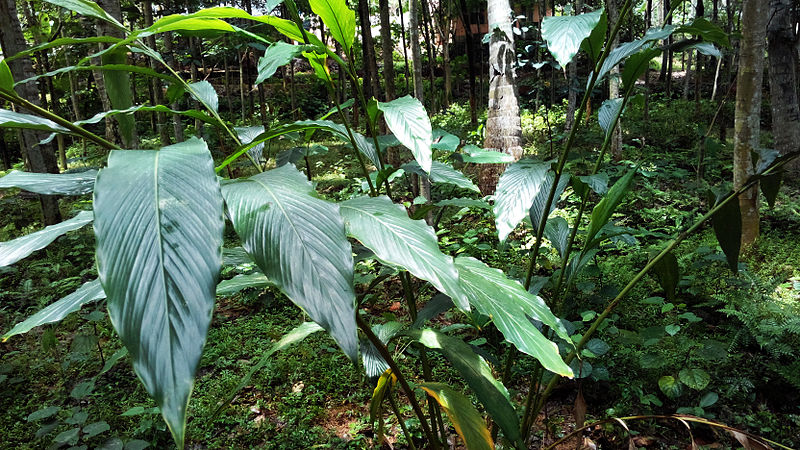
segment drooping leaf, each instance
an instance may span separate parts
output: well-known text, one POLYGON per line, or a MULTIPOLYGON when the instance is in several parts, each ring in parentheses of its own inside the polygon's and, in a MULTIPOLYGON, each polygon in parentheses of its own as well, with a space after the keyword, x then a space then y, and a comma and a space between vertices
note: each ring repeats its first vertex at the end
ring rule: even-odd
POLYGON ((77 13, 84 16, 94 17, 112 24, 123 30, 127 29, 104 10, 95 2, 87 0, 45 0, 47 2, 63 8, 77 13))
POLYGON ((417 385, 434 398, 444 410, 468 450, 489 450, 494 449, 493 441, 484 421, 480 414, 466 397, 444 384, 438 383, 425 383, 417 385))
MULTIPOLYGON (((714 214, 711 219, 715 235, 726 257, 729 267, 734 273, 738 273, 738 259, 741 247, 742 221, 739 202, 737 198, 729 201, 714 214)), ((716 201, 715 206, 719 204, 727 195, 716 196, 716 201)))
POLYGON ((629 189, 632 185, 636 170, 631 169, 617 181, 595 207, 592 212, 588 229, 586 235, 586 240, 585 249, 591 248, 595 237, 598 233, 607 223, 629 189))
POLYGON ((460 338, 454 337, 429 329, 410 330, 403 333, 429 348, 437 350, 443 354, 467 383, 491 417, 501 428, 508 439, 513 442, 521 443, 521 437, 518 417, 510 399, 507 389, 493 375, 491 369, 484 359, 473 351, 471 347, 460 338))
POLYGON ((1 337, 4 342, 14 335, 23 334, 34 328, 45 324, 59 322, 70 313, 77 311, 84 305, 91 302, 105 298, 105 293, 98 279, 97 279, 84 284, 74 292, 49 305, 22 322, 16 324, 12 329, 1 337))
POLYGON ((710 56, 717 58, 721 58, 722 54, 720 50, 713 44, 709 42, 702 42, 693 44, 685 48, 684 50, 696 49, 698 53, 703 55, 710 56))
MULTIPOLYGON (((583 176, 579 176, 578 179, 598 195, 604 195, 608 191, 608 187, 609 179, 608 175, 604 173, 597 173, 593 175, 583 176)), ((581 197, 586 194, 583 192, 578 192, 581 197)), ((580 190, 573 185, 573 187, 576 191, 580 190)))
POLYGON ((644 36, 640 39, 624 43, 610 51, 608 56, 598 72, 596 83, 599 83, 614 67, 640 51, 651 48, 653 42, 667 38, 676 30, 676 26, 667 24, 662 28, 653 28, 647 31, 644 36))
POLYGON ((380 407, 387 393, 390 393, 391 388, 396 384, 397 378, 391 370, 386 370, 381 375, 377 381, 371 398, 369 410, 370 410, 370 423, 374 425, 380 413, 380 407))
POLYGON ((553 246, 557 250, 559 255, 563 258, 566 250, 570 229, 569 225, 565 219, 561 217, 554 217, 549 219, 544 230, 543 236, 550 241, 553 246))
POLYGON ((515 161, 512 155, 490 149, 485 149, 472 145, 465 145, 463 148, 463 154, 458 155, 463 162, 468 163, 491 164, 505 164, 512 163, 515 161))
POLYGON ((499 239, 502 243, 529 212, 534 200, 546 182, 550 163, 526 159, 510 165, 500 177, 497 185, 494 208, 496 226, 499 239))
POLYGON ((598 112, 598 123, 605 132, 607 136, 613 132, 612 125, 616 124, 617 119, 621 113, 623 102, 623 98, 615 98, 611 99, 608 99, 603 102, 598 112))
POLYGON ((657 262, 653 269, 657 276, 662 289, 664 289, 666 298, 669 300, 674 300, 676 289, 680 280, 680 274, 678 261, 674 254, 670 252, 657 262))
POLYGON ((97 170, 92 169, 82 172, 55 174, 45 173, 23 172, 14 170, 4 177, 0 178, 0 189, 7 188, 19 188, 27 191, 45 195, 81 195, 93 192, 97 170))
POLYGON ((428 281, 440 291, 450 296, 461 310, 469 310, 469 305, 460 287, 458 273, 451 258, 440 251, 434 230, 422 220, 411 220, 403 207, 395 204, 386 196, 379 197, 358 197, 341 203, 340 208, 348 233, 374 252, 380 260, 402 267, 418 278, 428 281))
POLYGON ((355 37, 355 12, 348 7, 345 0, 310 0, 309 4, 313 12, 318 15, 330 32, 332 37, 342 46, 345 53, 349 58, 355 37))
MULTIPOLYGON (((529 216, 534 230, 537 234, 545 211, 545 206, 551 189, 555 180, 555 175, 553 171, 549 170, 542 185, 533 199, 532 204, 529 210, 529 216)), ((569 182, 570 178, 567 173, 562 173, 558 185, 555 190, 553 200, 546 215, 548 217, 555 210, 557 203, 569 182)))
POLYGON ((108 160, 108 168, 101 170, 96 181, 94 201, 97 267, 101 282, 107 295, 110 320, 130 353, 136 373, 161 410, 179 448, 183 446, 188 401, 211 319, 217 281, 222 260, 221 250, 224 225, 222 199, 211 156, 204 141, 192 137, 187 141, 158 150, 112 151, 108 160))
POLYGON ((597 25, 593 28, 589 37, 582 42, 580 48, 586 52, 593 64, 596 64, 597 61, 602 52, 606 36, 608 26, 607 15, 605 11, 603 11, 597 25))
MULTIPOLYGON (((454 169, 449 165, 438 161, 433 161, 430 172, 430 178, 432 182, 439 183, 450 184, 463 189, 467 189, 476 192, 480 192, 479 188, 468 178, 461 172, 454 169)), ((401 166, 404 171, 426 176, 428 175, 422 169, 416 161, 412 161, 401 166)))
MULTIPOLYGON (((760 180, 759 185, 764 196, 767 201, 770 208, 773 208, 775 204, 782 180, 783 175, 783 171, 778 171, 778 172, 767 176, 763 176, 760 180)), ((3 179, 0 179, 0 184, 1 184, 3 179)))
POLYGON ((265 275, 257 272, 258 273, 246 274, 239 274, 228 280, 224 280, 219 283, 216 288, 216 296, 229 296, 239 292, 245 289, 254 287, 261 288, 273 285, 265 275))
POLYGON ((293 329, 285 335, 277 342, 268 349, 261 357, 257 364, 252 367, 248 373, 238 384, 235 388, 227 392, 225 398, 218 403, 218 406, 214 413, 215 416, 232 401, 238 392, 248 384, 253 375, 263 368, 269 362, 269 358, 274 354, 292 345, 301 341, 313 333, 324 330, 319 325, 313 322, 304 322, 293 329))
POLYGON ((86 44, 106 43, 113 44, 120 42, 123 39, 111 36, 92 36, 88 37, 69 37, 59 38, 29 48, 14 55, 10 55, 4 59, 8 62, 9 61, 34 54, 40 51, 63 46, 72 46, 86 44))
POLYGON ((455 262, 463 288, 471 303, 481 313, 491 317, 497 327, 508 341, 515 345, 519 350, 536 358, 549 370, 562 375, 572 377, 572 372, 560 357, 557 345, 549 340, 532 324, 528 318, 536 319, 553 329, 562 339, 569 340, 566 330, 540 297, 528 293, 519 282, 508 279, 502 271, 490 267, 472 257, 456 257, 455 262))
POLYGON ((315 145, 294 147, 280 152, 275 156, 275 165, 278 167, 291 163, 296 165, 305 158, 317 155, 323 155, 328 153, 329 149, 325 146, 317 144, 313 144, 315 145))
POLYGON ((593 29, 598 26, 603 12, 602 8, 592 12, 571 16, 548 16, 543 18, 541 31, 543 39, 547 41, 547 47, 557 62, 563 67, 570 63, 578 52, 583 41, 591 35, 593 29))
POLYGON ((45 247, 62 235, 70 231, 76 230, 92 222, 94 216, 91 211, 81 211, 74 217, 60 223, 48 226, 41 230, 17 238, 10 241, 0 243, 0 267, 8 266, 26 257, 35 251, 45 247))
POLYGON ((50 120, 29 114, 19 113, 10 110, 0 109, 0 128, 8 128, 31 129, 49 132, 59 132, 64 133, 70 130, 50 120))
POLYGON ((697 368, 684 368, 679 373, 679 378, 681 382, 690 388, 698 391, 703 389, 708 385, 711 380, 710 375, 704 370, 697 368))
POLYGON ((386 103, 378 101, 378 109, 382 111, 387 125, 399 142, 410 149, 417 163, 427 173, 431 173, 432 155, 432 132, 430 120, 424 107, 420 101, 410 96, 405 96, 386 103))
POLYGON ((269 78, 276 72, 278 68, 292 61, 298 55, 303 52, 305 47, 284 42, 285 41, 277 41, 267 48, 263 56, 259 58, 257 70, 258 74, 255 84, 257 85, 269 78))
POLYGON ((219 99, 215 89, 208 81, 201 81, 189 84, 189 91, 192 96, 207 108, 213 112, 217 112, 219 99))
POLYGON ((38 74, 28 78, 14 82, 16 86, 32 82, 47 77, 51 77, 71 72, 78 71, 123 72, 135 73, 164 80, 170 84, 179 83, 178 79, 170 75, 158 72, 148 67, 125 64, 113 64, 109 63, 98 66, 92 65, 77 65, 61 67, 42 74, 38 74))
POLYGON ((704 41, 717 44, 724 47, 730 48, 730 43, 729 38, 722 28, 714 24, 704 17, 696 17, 691 24, 682 26, 675 32, 689 34, 701 37, 704 41))
POLYGON ((330 333, 349 358, 356 360, 358 352, 355 317, 355 295, 353 289, 353 262, 350 245, 346 237, 338 205, 316 198, 314 188, 294 166, 287 165, 249 177, 225 184, 222 191, 235 229, 248 253, 252 256, 265 275, 314 320, 330 333))

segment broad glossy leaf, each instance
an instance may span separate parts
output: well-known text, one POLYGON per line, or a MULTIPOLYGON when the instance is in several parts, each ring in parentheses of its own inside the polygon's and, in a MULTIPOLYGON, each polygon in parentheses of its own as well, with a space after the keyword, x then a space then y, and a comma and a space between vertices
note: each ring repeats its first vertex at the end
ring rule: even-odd
POLYGON ((350 57, 355 35, 355 12, 348 7, 346 0, 309 0, 309 4, 313 12, 318 15, 329 31, 334 39, 342 45, 346 56, 350 57))
POLYGON ((67 128, 61 126, 50 120, 29 114, 19 113, 10 110, 0 109, 0 128, 8 128, 31 129, 50 132, 70 132, 67 128))
POLYGON ((690 388, 698 391, 703 389, 708 385, 711 380, 710 375, 704 370, 697 368, 684 368, 679 373, 679 378, 681 382, 690 388))
MULTIPOLYGON (((741 247, 742 221, 738 197, 729 201, 713 215, 711 219, 713 228, 717 239, 726 257, 729 267, 734 273, 738 273, 738 259, 741 247)), ((717 197, 715 205, 728 196, 726 195, 717 197)))
MULTIPOLYGON (((374 381, 390 367, 381 355, 377 348, 369 340, 363 339, 360 346, 361 352, 362 362, 367 376, 370 381, 374 381)), ((384 345, 402 329, 403 325, 395 321, 391 321, 384 324, 378 324, 371 327, 373 332, 384 345)))
POLYGON ((460 144, 460 138, 439 128, 432 130, 432 137, 434 141, 431 148, 451 152, 455 152, 460 144))
MULTIPOLYGON (((432 182, 439 183, 450 184, 460 188, 474 191, 480 193, 479 188, 468 178, 461 172, 453 169, 450 165, 433 160, 429 176, 432 182)), ((422 169, 416 161, 412 161, 401 166, 404 171, 418 174, 428 176, 422 169)))
POLYGON ((453 298, 457 306, 463 310, 469 310, 469 305, 461 289, 458 278, 458 273, 451 258, 440 251, 434 230, 422 220, 411 220, 404 207, 392 203, 388 197, 359 197, 340 203, 340 212, 345 221, 348 233, 374 252, 382 261, 402 267, 418 278, 429 281, 437 289, 453 298))
MULTIPOLYGON (((133 101, 130 76, 129 71, 102 71, 103 78, 108 97, 113 108, 117 110, 123 110, 133 107, 133 101)), ((135 135, 135 119, 132 113, 117 114, 115 118, 119 126, 119 132, 125 147, 129 148, 133 148, 135 143, 133 139, 135 135)), ((128 51, 126 46, 120 46, 116 49, 103 54, 101 58, 103 65, 124 65, 127 61, 127 53, 128 51)))
POLYGON ((432 132, 430 120, 422 103, 410 96, 405 96, 386 103, 378 101, 378 109, 382 111, 387 125, 399 142, 410 149, 416 161, 425 172, 430 173, 432 161, 432 132))
POLYGON ((199 82, 188 84, 189 91, 192 96, 206 107, 212 111, 217 112, 218 108, 218 96, 213 86, 207 81, 199 81, 199 82))
POLYGON ((407 331, 403 333, 429 348, 437 350, 443 354, 467 383, 491 417, 501 428, 508 439, 513 442, 521 442, 521 435, 519 429, 519 419, 510 399, 507 389, 494 376, 491 369, 485 360, 473 351, 462 339, 454 337, 429 329, 407 331))
POLYGON ((606 134, 607 136, 613 132, 612 125, 616 125, 617 119, 621 113, 623 102, 623 98, 615 98, 611 99, 608 99, 603 102, 598 112, 598 118, 599 124, 606 134))
MULTIPOLYGON (((555 173, 550 169, 547 174, 544 182, 533 199, 532 204, 529 210, 529 216, 534 230, 537 234, 541 223, 542 217, 545 211, 545 205, 549 196, 549 193, 553 186, 555 179, 555 173)), ((570 178, 568 174, 562 172, 558 185, 555 190, 553 200, 546 215, 548 217, 554 211, 559 200, 569 182, 570 178)))
POLYGON ((701 37, 705 41, 717 44, 724 47, 730 48, 730 43, 728 35, 724 31, 723 29, 703 17, 696 17, 691 24, 679 27, 677 31, 679 33, 685 33, 701 37))
POLYGON ((604 43, 606 39, 608 24, 607 15, 604 10, 597 25, 593 29, 589 37, 582 42, 580 48, 585 51, 590 58, 592 64, 596 64, 602 52, 604 43))
POLYGON ((441 383, 425 383, 417 385, 434 398, 444 410, 468 450, 490 450, 495 448, 491 436, 482 417, 471 402, 460 393, 441 383))
POLYGON ((306 59, 310 65, 316 77, 324 82, 332 79, 327 64, 327 55, 318 53, 314 51, 305 51, 301 53, 306 59))
POLYGON ((90 118, 74 122, 75 125, 92 124, 100 122, 106 118, 120 114, 128 114, 139 111, 146 112, 159 112, 182 115, 196 119, 215 126, 221 126, 220 122, 215 118, 202 111, 194 110, 173 110, 164 105, 148 106, 150 105, 138 105, 122 110, 112 110, 100 112, 90 118))
POLYGON ((108 160, 108 168, 101 170, 96 181, 94 201, 98 272, 107 296, 110 319, 130 353, 136 373, 161 410, 179 448, 183 446, 187 405, 210 323, 222 257, 221 251, 224 225, 222 197, 210 154, 203 140, 193 138, 158 150, 112 151, 108 160))
POLYGON ((96 2, 88 0, 45 0, 47 2, 63 8, 77 13, 84 16, 94 17, 110 23, 123 30, 126 28, 121 24, 98 5, 96 2))
POLYGON ((106 296, 100 283, 99 278, 84 284, 74 292, 49 305, 22 322, 16 324, 12 329, 2 336, 2 341, 4 342, 14 335, 26 333, 34 328, 45 324, 59 322, 70 313, 77 311, 85 304, 105 298, 106 296))
POLYGON ((603 8, 592 12, 571 16, 548 16, 543 18, 541 31, 543 39, 547 41, 547 47, 558 63, 563 67, 570 63, 578 52, 583 41, 591 35, 593 29, 599 25, 603 8))
POLYGON ((122 41, 122 39, 110 36, 94 36, 90 37, 71 37, 57 38, 52 41, 28 48, 27 49, 12 56, 5 58, 5 61, 9 61, 30 55, 40 51, 63 46, 71 46, 85 44, 108 43, 114 44, 122 41))
POLYGON ((0 243, 0 267, 11 265, 33 253, 34 251, 42 249, 64 234, 70 231, 76 230, 92 222, 94 216, 91 211, 81 211, 75 217, 57 224, 48 226, 41 230, 17 238, 10 241, 0 243))
POLYGON ((290 62, 298 55, 303 52, 304 46, 295 45, 281 41, 277 41, 267 48, 263 56, 259 58, 257 70, 258 74, 255 84, 257 85, 269 78, 276 72, 278 68, 290 62))
POLYGON ((559 255, 563 258, 566 250, 570 229, 569 225, 565 219, 561 217, 554 217, 549 219, 544 230, 543 236, 550 241, 553 246, 557 250, 559 255))
MULTIPOLYGON (((235 127, 234 129, 240 141, 244 144, 249 144, 265 131, 263 126, 252 126, 248 127, 235 127)), ((264 156, 263 151, 264 147, 264 143, 260 143, 251 148, 247 153, 259 164, 263 164, 264 160, 264 156)))
POLYGON ((169 23, 165 23, 152 27, 152 30, 141 34, 142 36, 173 31, 183 34, 189 34, 194 35, 190 32, 201 32, 206 33, 215 32, 235 32, 235 27, 222 20, 214 18, 188 17, 182 17, 181 20, 173 21, 169 23))
POLYGON ((510 165, 500 177, 497 186, 494 209, 496 226, 499 239, 502 243, 529 212, 535 198, 546 183, 547 173, 550 168, 550 163, 525 159, 510 165))
POLYGON ((679 397, 682 394, 683 390, 681 383, 673 376, 662 376, 658 381, 658 385, 661 391, 668 397, 672 399, 679 397))
POLYGON ((625 89, 632 87, 635 83, 643 74, 647 73, 651 59, 658 57, 661 53, 661 49, 657 48, 649 48, 641 51, 630 56, 625 64, 621 74, 621 78, 625 89))
POLYGON ((355 295, 353 289, 353 262, 350 244, 347 239, 337 205, 318 198, 312 186, 294 166, 287 165, 246 178, 226 183, 222 190, 234 228, 242 240, 245 248, 268 278, 315 321, 330 333, 349 358, 356 360, 358 352, 355 317, 355 295))
POLYGON ((572 372, 560 357, 557 345, 549 340, 532 324, 528 318, 536 319, 553 329, 562 339, 570 340, 566 330, 540 297, 528 293, 519 282, 508 279, 502 271, 490 267, 478 260, 470 257, 456 257, 455 262, 464 290, 470 302, 480 312, 491 317, 497 327, 508 341, 514 344, 519 350, 536 358, 549 370, 562 375, 572 377, 572 372))
POLYGON ((722 54, 720 50, 713 44, 708 42, 703 42, 699 43, 693 44, 685 48, 685 50, 696 49, 698 53, 703 55, 710 56, 717 58, 721 58, 722 54))
POLYGON ((31 192, 47 195, 81 195, 93 192, 97 170, 92 169, 82 172, 56 174, 13 171, 0 179, 0 189, 7 188, 19 188, 31 192))
POLYGON ((441 207, 448 206, 452 206, 462 208, 466 207, 469 208, 476 208, 480 209, 491 210, 491 206, 486 201, 477 199, 463 198, 454 198, 452 199, 446 199, 438 201, 435 205, 441 207))
POLYGON ((6 60, 0 60, 0 90, 4 90, 9 92, 13 91, 14 85, 13 75, 12 74, 6 60))
POLYGON ((586 235, 586 242, 585 249, 592 247, 592 242, 598 233, 607 223, 629 189, 630 188, 637 170, 631 169, 624 175, 610 188, 608 192, 595 207, 592 212, 588 229, 586 235))
MULTIPOLYGON (((585 176, 579 176, 578 180, 584 184, 598 195, 604 195, 608 190, 609 176, 604 173, 596 173, 596 174, 585 176)), ((582 192, 578 192, 581 197, 586 193, 573 185, 576 192, 580 190, 582 192)))
POLYGON ((647 31, 644 36, 640 39, 624 43, 610 51, 608 56, 599 70, 596 83, 599 83, 610 72, 613 67, 635 54, 645 49, 651 48, 653 42, 667 38, 675 31, 677 27, 673 25, 667 25, 659 29, 653 28, 647 31))
POLYGON ((397 378, 391 370, 385 370, 378 379, 371 398, 369 410, 370 410, 370 423, 374 425, 381 411, 381 405, 386 395, 397 381, 397 378))
POLYGON ((313 333, 324 330, 319 325, 313 322, 304 322, 293 329, 285 335, 268 350, 261 357, 258 363, 252 367, 248 373, 239 383, 235 388, 229 391, 224 399, 218 403, 218 408, 215 410, 214 415, 218 414, 221 410, 231 402, 239 391, 247 385, 254 374, 260 370, 268 363, 270 358, 273 354, 285 349, 296 343, 301 341, 313 333))
POLYGON ((261 288, 274 285, 263 273, 257 272, 258 273, 246 274, 239 274, 230 279, 221 281, 216 288, 216 296, 229 296, 251 287, 261 288))
POLYGON ((460 155, 460 160, 466 163, 493 164, 505 164, 512 163, 515 161, 512 155, 490 149, 485 149, 472 145, 465 145, 463 149, 464 153, 460 155))

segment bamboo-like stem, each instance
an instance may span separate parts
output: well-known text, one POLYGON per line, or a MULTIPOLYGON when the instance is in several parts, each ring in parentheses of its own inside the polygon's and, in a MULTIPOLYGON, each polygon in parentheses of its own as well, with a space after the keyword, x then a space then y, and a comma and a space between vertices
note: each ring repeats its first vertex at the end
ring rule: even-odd
POLYGON ((371 328, 357 312, 356 321, 358 326, 369 340, 375 347, 397 377, 402 389, 405 392, 409 402, 420 421, 421 426, 432 447, 439 449, 438 440, 433 433, 419 404, 416 399, 414 392, 400 371, 399 368, 388 350, 378 337, 373 333, 371 328))

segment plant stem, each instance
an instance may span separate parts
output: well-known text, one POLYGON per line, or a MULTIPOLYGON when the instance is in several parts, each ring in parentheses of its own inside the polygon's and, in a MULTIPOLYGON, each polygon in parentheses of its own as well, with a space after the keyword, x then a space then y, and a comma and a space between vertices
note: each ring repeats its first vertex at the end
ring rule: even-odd
POLYGON ((411 450, 416 450, 416 447, 413 441, 413 437, 411 435, 408 430, 397 406, 395 401, 390 392, 388 398, 391 408, 397 419, 402 431, 404 434, 411 450))
POLYGON ((378 351, 397 377, 402 389, 406 394, 407 398, 419 420, 424 433, 430 442, 432 447, 438 449, 439 447, 438 440, 432 432, 430 427, 420 406, 416 399, 414 392, 411 388, 388 350, 378 337, 373 333, 371 328, 357 312, 356 321, 358 326, 378 351))
POLYGON ((23 98, 0 89, 0 98, 16 104, 30 111, 38 116, 48 119, 68 129, 74 133, 95 143, 108 150, 121 149, 117 145, 74 124, 58 115, 36 105, 23 98))

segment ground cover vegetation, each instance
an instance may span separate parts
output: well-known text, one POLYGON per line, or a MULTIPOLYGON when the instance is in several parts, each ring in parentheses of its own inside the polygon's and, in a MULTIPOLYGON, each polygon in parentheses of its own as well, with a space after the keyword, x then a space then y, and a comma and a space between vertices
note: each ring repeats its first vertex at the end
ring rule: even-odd
POLYGON ((231 5, 73 0, 0 1, 0 148, 5 169, 0 178, 0 295, 2 414, 0 441, 9 448, 669 448, 790 448, 800 446, 800 245, 798 170, 797 6, 790 1, 464 1, 279 1, 231 5))

